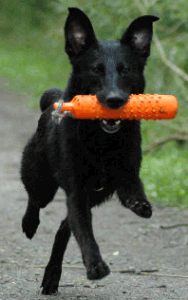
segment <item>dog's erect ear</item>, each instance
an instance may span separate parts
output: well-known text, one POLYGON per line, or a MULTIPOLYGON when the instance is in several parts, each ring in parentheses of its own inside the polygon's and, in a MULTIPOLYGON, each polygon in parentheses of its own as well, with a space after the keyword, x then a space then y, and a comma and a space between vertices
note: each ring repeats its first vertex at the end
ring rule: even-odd
POLYGON ((153 32, 153 22, 158 20, 159 18, 158 17, 149 15, 145 15, 138 18, 133 21, 125 32, 120 40, 122 44, 128 43, 133 48, 136 50, 138 54, 146 58, 150 55, 150 46, 152 38, 153 32))
POLYGON ((93 28, 91 23, 89 19, 86 14, 81 11, 80 9, 74 8, 69 8, 69 14, 66 21, 65 26, 65 50, 69 56, 72 56, 80 54, 86 49, 90 47, 93 44, 97 42, 93 28))

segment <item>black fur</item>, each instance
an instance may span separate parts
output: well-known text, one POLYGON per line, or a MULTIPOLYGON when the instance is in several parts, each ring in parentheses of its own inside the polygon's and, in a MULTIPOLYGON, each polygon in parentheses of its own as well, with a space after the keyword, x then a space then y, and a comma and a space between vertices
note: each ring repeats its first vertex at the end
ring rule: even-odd
POLYGON ((51 294, 57 291, 61 273, 64 253, 71 234, 73 233, 80 247, 88 278, 92 280, 102 278, 111 272, 103 260, 93 234, 91 208, 102 203, 116 191, 122 204, 140 216, 148 218, 153 214, 150 204, 147 200, 139 174, 141 159, 141 143, 140 122, 135 120, 131 121, 125 120, 116 125, 114 120, 109 120, 106 125, 103 121, 93 120, 79 120, 66 115, 58 125, 52 119, 53 103, 63 97, 64 101, 68 102, 77 94, 96 94, 100 102, 107 107, 117 109, 123 106, 131 93, 143 93, 145 84, 143 73, 147 58, 150 53, 150 45, 152 37, 152 23, 159 18, 152 16, 143 16, 133 21, 119 41, 98 41, 96 37, 89 19, 80 9, 70 8, 68 17, 65 26, 66 50, 72 65, 72 73, 67 87, 64 92, 57 89, 52 89, 45 92, 41 99, 40 105, 42 112, 36 131, 27 144, 23 152, 21 167, 21 178, 29 196, 28 206, 22 222, 23 230, 28 238, 32 238, 36 231, 39 224, 39 211, 52 201, 57 190, 60 186, 66 192, 68 214, 57 232, 49 262, 46 268, 42 284, 42 294, 51 294))

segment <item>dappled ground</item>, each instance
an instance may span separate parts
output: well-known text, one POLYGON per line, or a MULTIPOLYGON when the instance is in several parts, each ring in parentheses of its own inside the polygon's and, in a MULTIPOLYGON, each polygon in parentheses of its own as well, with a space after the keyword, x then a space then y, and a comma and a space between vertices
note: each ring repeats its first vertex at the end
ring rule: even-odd
POLYGON ((115 299, 120 300, 124 299, 131 300, 188 300, 188 210, 179 211, 175 208, 165 208, 154 205, 153 217, 149 220, 141 219, 128 210, 122 208, 115 196, 112 201, 94 210, 94 224, 95 234, 100 246, 103 257, 110 266, 112 274, 100 281, 87 281, 80 253, 73 237, 66 253, 63 272, 58 294, 54 296, 44 296, 40 294, 40 286, 45 266, 49 257, 55 233, 61 220, 66 214, 63 192, 59 192, 55 200, 41 214, 41 222, 37 234, 32 241, 27 240, 21 230, 21 219, 26 206, 26 193, 19 179, 19 167, 21 151, 29 136, 37 125, 38 113, 28 109, 26 104, 27 99, 0 89, 0 160, 1 164, 0 175, 1 180, 0 209, 0 222, 1 226, 0 243, 0 300, 9 300, 14 299, 18 300, 61 299, 93 299, 100 300, 115 299))

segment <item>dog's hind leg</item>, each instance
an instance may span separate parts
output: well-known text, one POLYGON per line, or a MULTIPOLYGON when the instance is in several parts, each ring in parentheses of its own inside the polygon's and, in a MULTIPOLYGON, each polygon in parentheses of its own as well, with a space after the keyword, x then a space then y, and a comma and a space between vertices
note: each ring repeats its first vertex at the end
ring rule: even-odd
POLYGON ((37 190, 38 194, 34 193, 29 193, 29 196, 27 208, 22 220, 22 228, 26 235, 29 239, 33 239, 32 238, 36 232, 37 229, 40 222, 39 216, 40 210, 40 208, 42 208, 46 206, 53 198, 57 190, 57 186, 52 184, 52 182, 50 182, 50 188, 45 186, 41 187, 40 185, 40 191, 39 189, 37 190), (42 201, 39 200, 42 199, 42 201))
POLYGON ((54 293, 57 292, 62 270, 62 264, 64 253, 66 249, 71 233, 71 231, 69 225, 68 218, 65 218, 61 223, 61 224, 56 234, 56 235, 50 259, 45 269, 45 271, 41 287, 43 287, 42 294, 44 294, 49 295, 54 293))
POLYGON ((58 188, 57 184, 52 176, 44 153, 37 154, 35 150, 35 135, 29 142, 25 148, 23 154, 21 166, 21 178, 29 197, 27 208, 24 216, 22 220, 22 227, 27 237, 31 239, 34 235, 40 222, 39 219, 39 214, 40 208, 44 208, 53 198, 58 188))
POLYGON ((23 231, 30 240, 34 235, 35 234, 37 229, 40 222, 39 217, 39 213, 40 209, 36 206, 32 204, 32 198, 29 197, 28 204, 26 211, 22 219, 22 227, 23 231))
POLYGON ((135 178, 131 181, 125 181, 124 184, 117 189, 117 193, 119 198, 121 202, 125 207, 130 209, 139 216, 142 217, 146 218, 150 218, 152 214, 152 209, 151 205, 147 199, 146 194, 145 194, 142 182, 139 178, 135 179, 135 178))

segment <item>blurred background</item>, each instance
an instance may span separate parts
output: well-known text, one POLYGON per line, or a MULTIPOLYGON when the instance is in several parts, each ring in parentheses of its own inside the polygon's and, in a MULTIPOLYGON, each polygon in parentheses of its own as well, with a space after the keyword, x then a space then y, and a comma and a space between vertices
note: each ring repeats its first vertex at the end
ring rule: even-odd
POLYGON ((103 40, 114 39, 119 39, 129 24, 134 18, 146 14, 156 15, 161 19, 154 24, 154 35, 150 57, 145 71, 146 83, 145 93, 173 94, 178 98, 179 104, 178 116, 173 121, 142 121, 143 145, 143 151, 144 155, 141 174, 149 199, 163 205, 176 206, 180 208, 188 206, 188 166, 187 162, 188 152, 188 47, 188 2, 183 0, 172 1, 168 0, 163 1, 155 0, 109 0, 103 1, 89 0, 47 0, 2 0, 0 14, 0 72, 2 88, 14 92, 18 92, 23 95, 27 95, 28 105, 31 109, 38 109, 39 98, 46 89, 53 87, 62 88, 66 86, 71 68, 67 57, 64 51, 64 36, 63 27, 68 12, 67 7, 77 7, 83 10, 89 16, 98 38, 103 40))

